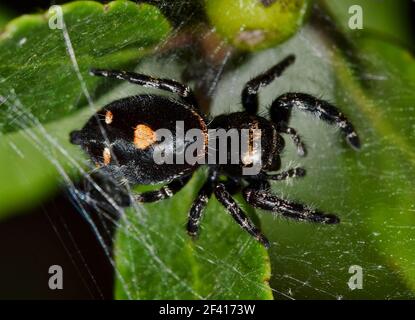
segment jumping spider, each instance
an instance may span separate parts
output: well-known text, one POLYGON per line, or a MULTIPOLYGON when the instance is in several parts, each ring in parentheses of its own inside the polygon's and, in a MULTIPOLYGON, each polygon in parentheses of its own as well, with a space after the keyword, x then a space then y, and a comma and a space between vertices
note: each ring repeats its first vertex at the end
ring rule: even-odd
MULTIPOLYGON (((158 79, 145 75, 121 71, 99 70, 91 70, 91 75, 120 79, 142 86, 161 89, 178 95, 180 99, 174 100, 158 95, 142 95, 132 96, 112 102, 91 117, 82 130, 71 132, 71 142, 80 146, 88 153, 92 160, 106 172, 116 177, 124 177, 131 184, 147 184, 168 183, 158 190, 146 192, 136 195, 135 199, 140 202, 154 202, 171 197, 186 185, 199 165, 186 163, 157 165, 152 157, 157 140, 155 136, 155 130, 165 128, 175 132, 175 121, 183 121, 186 130, 194 128, 200 129, 207 136, 207 129, 228 129, 257 128, 261 129, 261 170, 257 175, 247 176, 242 174, 245 163, 208 165, 209 171, 208 177, 191 206, 187 226, 188 233, 192 236, 197 235, 202 214, 212 193, 241 227, 266 247, 270 243, 240 208, 231 195, 241 189, 245 201, 254 207, 279 213, 284 216, 298 220, 327 224, 339 224, 339 217, 312 209, 304 205, 282 199, 270 192, 270 180, 279 181, 289 178, 305 176, 305 169, 295 168, 275 174, 267 173, 279 170, 281 166, 280 156, 285 144, 281 134, 290 135, 301 157, 307 153, 305 147, 296 131, 289 126, 292 108, 310 112, 321 119, 338 127, 353 148, 359 149, 360 143, 355 129, 345 116, 329 103, 303 93, 286 93, 275 99, 270 108, 270 121, 258 115, 258 89, 269 84, 295 61, 295 55, 290 55, 264 73, 247 82, 242 92, 242 103, 245 111, 217 116, 210 121, 201 113, 197 102, 191 89, 187 86, 170 79, 158 79)), ((185 145, 188 141, 176 141, 185 145)), ((204 157, 209 151, 205 149, 204 157)))

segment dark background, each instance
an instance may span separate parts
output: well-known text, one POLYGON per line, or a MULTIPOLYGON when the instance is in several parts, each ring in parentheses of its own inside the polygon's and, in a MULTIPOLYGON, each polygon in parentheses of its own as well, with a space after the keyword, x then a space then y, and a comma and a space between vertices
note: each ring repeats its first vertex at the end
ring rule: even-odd
MULTIPOLYGON (((87 223, 72 204, 66 193, 63 189, 62 192, 40 206, 27 212, 21 212, 10 219, 0 222, 0 299, 111 299, 113 288, 113 274, 112 267, 102 248, 87 223), (48 286, 49 275, 48 270, 50 266, 56 264, 62 266, 64 275, 63 290, 50 290, 48 286)), ((10 2, 2 1, 1 5, 9 8, 17 15, 44 10, 54 3, 63 3, 68 1, 56 1, 40 0, 34 1, 24 0, 10 2)), ((415 1, 408 0, 412 6, 412 13, 413 29, 415 34, 415 1)))

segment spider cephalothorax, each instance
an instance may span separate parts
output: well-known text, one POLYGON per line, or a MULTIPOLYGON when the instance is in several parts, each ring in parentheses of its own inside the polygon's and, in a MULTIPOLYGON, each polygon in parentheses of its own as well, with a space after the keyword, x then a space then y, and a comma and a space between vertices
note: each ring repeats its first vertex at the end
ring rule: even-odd
MULTIPOLYGON (((86 124, 82 130, 71 132, 71 142, 80 145, 103 171, 132 184, 146 184, 167 183, 161 189, 136 195, 136 200, 140 202, 153 202, 171 197, 185 186, 196 169, 200 166, 200 162, 166 163, 158 164, 154 159, 155 153, 162 142, 166 148, 166 141, 160 141, 157 135, 160 129, 171 132, 174 138, 167 144, 167 148, 176 156, 184 152, 192 142, 178 134, 177 123, 183 123, 183 131, 198 129, 205 140, 209 139, 208 131, 212 129, 260 130, 260 167, 255 175, 245 175, 243 170, 251 164, 242 153, 239 162, 230 163, 230 155, 226 155, 228 162, 217 164, 206 162, 210 173, 190 209, 187 230, 191 236, 197 235, 202 214, 210 197, 213 193, 238 224, 264 245, 269 246, 268 241, 239 207, 231 195, 241 189, 244 199, 254 207, 279 213, 284 216, 298 220, 327 224, 334 224, 340 222, 336 216, 318 211, 304 205, 282 199, 270 192, 270 180, 283 180, 288 178, 305 176, 305 169, 295 168, 279 173, 269 173, 280 170, 281 165, 280 156, 285 144, 281 134, 287 134, 293 139, 299 155, 303 156, 307 153, 305 147, 296 131, 288 125, 293 108, 310 112, 321 119, 338 127, 344 135, 349 144, 357 150, 360 146, 359 139, 352 125, 342 113, 329 103, 304 93, 286 93, 276 99, 272 104, 270 110, 270 120, 257 115, 258 107, 258 92, 260 88, 267 85, 282 73, 296 58, 291 54, 281 62, 247 83, 242 92, 242 103, 245 111, 217 116, 209 121, 200 111, 197 102, 190 88, 173 80, 153 78, 145 75, 122 71, 92 70, 93 75, 125 80, 142 86, 156 88, 177 94, 181 100, 173 100, 162 96, 152 95, 143 95, 133 96, 112 102, 96 113, 86 124)), ((219 157, 220 149, 211 149, 204 143, 204 148, 197 156, 205 160, 214 153, 213 159, 219 157)))

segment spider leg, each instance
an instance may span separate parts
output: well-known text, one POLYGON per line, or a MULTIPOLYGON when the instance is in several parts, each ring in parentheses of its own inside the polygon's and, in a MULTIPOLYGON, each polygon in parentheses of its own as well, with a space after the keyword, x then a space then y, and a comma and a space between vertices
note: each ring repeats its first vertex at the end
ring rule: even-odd
MULTIPOLYGON (((194 238, 196 238, 198 234, 200 221, 204 210, 207 204, 209 199, 213 192, 213 185, 216 178, 216 174, 211 175, 200 190, 189 212, 187 227, 188 234, 194 238)), ((224 184, 227 191, 231 194, 237 193, 241 188, 240 181, 234 178, 229 177, 229 178, 224 184)))
POLYGON ((247 112, 254 115, 258 112, 258 92, 260 88, 265 86, 269 84, 276 78, 280 76, 287 67, 294 63, 295 59, 295 55, 289 55, 289 56, 265 72, 259 75, 253 79, 247 82, 242 92, 242 103, 246 111, 247 112))
POLYGON ((245 230, 267 248, 269 248, 270 244, 268 240, 252 222, 246 215, 231 196, 226 189, 224 184, 218 183, 214 189, 214 193, 219 202, 227 209, 227 211, 241 227, 245 230))
POLYGON ((149 191, 138 194, 134 196, 135 200, 142 203, 151 202, 155 202, 169 198, 179 191, 188 183, 191 178, 191 174, 187 176, 178 178, 172 181, 158 190, 149 191))
POLYGON ((308 94, 300 93, 286 93, 275 100, 272 104, 270 111, 272 121, 282 128, 288 128, 288 124, 291 110, 294 106, 300 110, 309 112, 330 124, 334 124, 341 130, 347 141, 353 148, 358 149, 360 148, 360 140, 351 122, 335 107, 326 101, 320 100, 308 94))
POLYGON ((279 213, 286 217, 302 221, 306 221, 325 224, 336 224, 340 222, 339 218, 334 215, 321 212, 310 208, 303 205, 282 199, 270 193, 270 191, 264 188, 264 184, 257 183, 250 185, 243 190, 243 196, 246 201, 253 206, 261 209, 279 213))
POLYGON ((281 181, 284 180, 291 178, 300 177, 304 177, 306 173, 305 169, 298 167, 300 168, 295 168, 284 171, 277 174, 269 174, 265 175, 265 179, 281 181))
POLYGON ((204 209, 205 209, 211 195, 213 191, 213 187, 211 179, 208 179, 204 184, 200 190, 189 212, 188 222, 186 228, 188 233, 191 237, 196 238, 198 234, 200 221, 203 214, 204 209))
POLYGON ((290 135, 297 149, 297 153, 298 155, 303 157, 306 156, 307 152, 305 145, 302 141, 296 130, 290 127, 282 127, 280 126, 278 131, 281 133, 284 133, 290 135))
POLYGON ((193 92, 189 86, 180 83, 174 80, 170 79, 154 78, 150 76, 131 72, 112 70, 94 69, 90 70, 91 75, 112 78, 121 80, 125 80, 134 84, 141 85, 139 86, 154 88, 170 92, 179 95, 182 99, 198 109, 198 105, 193 92))

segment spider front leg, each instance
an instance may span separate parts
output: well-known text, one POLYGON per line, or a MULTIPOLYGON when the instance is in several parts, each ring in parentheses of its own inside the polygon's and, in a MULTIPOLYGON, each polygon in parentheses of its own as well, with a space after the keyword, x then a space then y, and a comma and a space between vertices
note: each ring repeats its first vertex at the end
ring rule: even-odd
POLYGON ((169 198, 179 191, 188 183, 191 178, 191 174, 187 176, 178 178, 172 181, 158 190, 150 191, 139 194, 134 196, 135 200, 142 203, 151 202, 155 202, 169 198))
POLYGON ((273 80, 281 75, 287 67, 294 63, 295 59, 295 55, 289 55, 289 56, 265 72, 256 77, 248 82, 246 84, 242 92, 242 103, 246 111, 247 112, 253 115, 257 114, 259 104, 258 99, 258 92, 260 88, 270 84, 273 80))
MULTIPOLYGON (((206 207, 210 197, 213 192, 213 186, 217 178, 216 174, 212 174, 204 184, 200 190, 189 212, 187 227, 186 226, 188 234, 193 238, 196 238, 198 234, 200 222, 204 211, 206 207)), ((240 182, 236 179, 229 178, 229 180, 224 183, 226 189, 230 194, 234 194, 240 190, 240 182)))
POLYGON ((188 222, 186 228, 188 233, 192 238, 196 238, 198 234, 199 230, 199 226, 203 212, 206 207, 210 197, 213 191, 213 188, 211 179, 208 179, 204 184, 200 190, 189 212, 188 222))
POLYGON ((214 187, 214 193, 219 202, 227 209, 227 211, 239 225, 257 240, 267 248, 269 248, 270 244, 268 240, 252 222, 246 215, 231 196, 226 189, 224 184, 220 183, 214 187))
POLYGON ((301 137, 298 134, 295 129, 292 128, 287 126, 281 126, 281 124, 278 128, 278 132, 283 133, 290 135, 297 149, 297 154, 302 157, 306 156, 307 152, 305 145, 302 141, 301 137))
POLYGON ((279 213, 286 217, 302 221, 306 221, 325 224, 336 224, 340 222, 340 219, 334 215, 321 212, 310 208, 303 205, 282 199, 270 193, 268 189, 264 187, 268 184, 259 182, 250 185, 243 190, 243 197, 251 206, 261 209, 279 213))
POLYGON ((189 86, 180 83, 174 80, 170 79, 166 79, 154 78, 150 76, 131 72, 112 70, 94 69, 90 70, 91 75, 112 78, 116 79, 123 80, 145 87, 155 88, 177 94, 185 101, 197 109, 199 109, 198 104, 196 100, 193 92, 189 86))
POLYGON ((298 167, 300 168, 295 168, 275 174, 265 174, 265 179, 273 180, 278 181, 286 180, 290 178, 303 177, 305 176, 306 172, 306 170, 302 168, 298 167))
POLYGON ((327 123, 336 125, 341 130, 347 141, 354 149, 360 149, 360 140, 352 124, 337 108, 325 101, 316 98, 308 94, 300 93, 286 93, 275 100, 272 104, 270 111, 272 121, 276 123, 283 130, 289 129, 288 125, 291 114, 291 110, 295 107, 303 111, 307 111, 311 113, 327 123))

